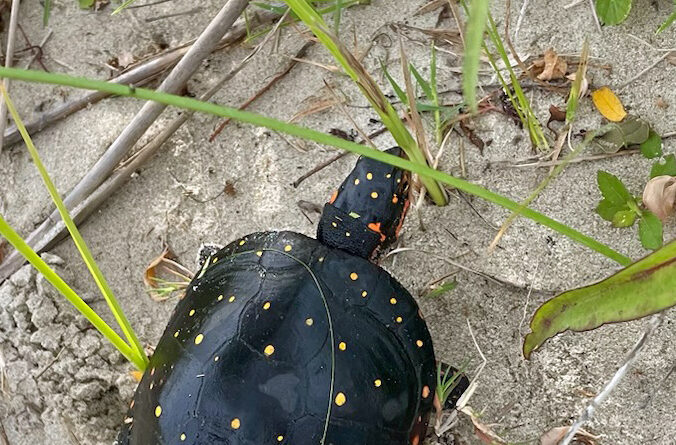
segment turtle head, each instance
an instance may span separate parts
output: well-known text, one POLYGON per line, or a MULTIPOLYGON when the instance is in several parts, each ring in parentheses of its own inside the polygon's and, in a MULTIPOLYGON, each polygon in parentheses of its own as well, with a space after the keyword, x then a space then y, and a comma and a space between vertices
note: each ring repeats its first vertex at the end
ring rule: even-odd
MULTIPOLYGON (((326 204, 319 224, 317 239, 327 245, 369 259, 374 260, 396 240, 405 217, 409 204, 409 173, 396 167, 365 157, 360 157, 354 168, 326 204)), ((401 156, 403 152, 398 146, 385 151, 390 154, 401 156)))

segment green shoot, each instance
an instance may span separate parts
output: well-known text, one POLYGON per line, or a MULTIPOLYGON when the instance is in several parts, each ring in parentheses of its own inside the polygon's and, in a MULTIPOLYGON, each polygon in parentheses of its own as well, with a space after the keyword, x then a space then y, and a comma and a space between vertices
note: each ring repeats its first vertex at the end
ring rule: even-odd
POLYGON ((27 261, 75 307, 124 357, 132 363, 140 370, 144 370, 146 365, 144 361, 113 329, 109 327, 103 319, 77 295, 39 255, 30 248, 21 237, 9 225, 0 215, 0 234, 19 252, 25 257, 27 261))
POLYGON ((53 183, 40 159, 37 151, 5 88, 0 84, 0 92, 1 92, 18 130, 22 136, 35 165, 39 172, 73 240, 89 270, 129 343, 143 363, 147 363, 147 358, 139 341, 112 292, 109 286, 77 228, 70 216, 53 183))
POLYGON ((449 364, 444 373, 442 370, 442 364, 440 361, 437 366, 437 382, 436 391, 441 407, 443 407, 451 394, 458 384, 461 376, 469 366, 470 360, 466 360, 456 372, 450 372, 452 368, 449 364))
POLYGON ((513 69, 505 48, 503 44, 494 21, 490 13, 488 15, 489 25, 487 29, 487 33, 494 45, 509 74, 510 80, 509 84, 505 81, 485 44, 484 48, 488 56, 489 60, 499 79, 514 108, 517 112, 524 126, 528 129, 531 140, 536 147, 543 151, 548 152, 550 148, 541 125, 534 113, 513 69))
POLYGON ((628 265, 632 261, 626 256, 564 224, 529 208, 523 208, 516 202, 473 183, 457 178, 424 165, 324 133, 257 114, 191 98, 163 93, 143 88, 134 87, 102 81, 34 70, 28 70, 0 67, 0 77, 34 82, 47 83, 105 92, 115 95, 133 97, 145 100, 151 100, 168 105, 228 118, 266 128, 293 136, 342 149, 386 163, 448 185, 511 210, 520 209, 523 216, 552 229, 587 247, 604 255, 623 265, 628 265))

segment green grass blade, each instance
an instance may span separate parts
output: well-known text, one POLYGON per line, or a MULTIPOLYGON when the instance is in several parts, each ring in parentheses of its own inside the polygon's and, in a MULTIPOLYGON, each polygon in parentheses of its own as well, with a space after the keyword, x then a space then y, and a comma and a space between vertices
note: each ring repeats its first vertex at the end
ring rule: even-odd
POLYGON ((112 343, 124 357, 132 363, 140 370, 144 370, 145 364, 130 346, 111 328, 107 325, 105 321, 78 296, 39 255, 32 250, 25 242, 0 215, 0 234, 19 252, 23 255, 30 264, 44 276, 47 281, 51 284, 107 339, 112 343))
POLYGON ((413 64, 409 64, 409 69, 413 75, 423 91, 426 97, 431 101, 433 100, 433 96, 432 89, 429 82, 426 81, 418 71, 413 64))
MULTIPOLYGON (((132 97, 159 102, 167 105, 228 118, 266 128, 293 136, 342 149, 380 161, 430 178, 461 190, 511 210, 520 209, 520 204, 482 187, 423 165, 327 134, 264 116, 191 98, 162 93, 143 88, 137 88, 108 82, 34 70, 28 70, 0 67, 0 77, 4 77, 19 80, 60 85, 105 92, 115 95, 132 97)), ((521 215, 550 228, 624 265, 631 264, 631 259, 570 227, 529 208, 523 208, 521 215)))
POLYGON ((466 27, 465 38, 465 44, 463 62, 463 72, 462 83, 464 99, 472 113, 478 112, 478 104, 476 96, 476 89, 478 85, 478 75, 481 51, 483 43, 483 38, 489 13, 489 0, 473 0, 469 7, 469 15, 466 27))
POLYGON ((43 11, 43 26, 47 27, 51 11, 52 1, 53 0, 44 0, 43 11))
POLYGON ((676 239, 655 252, 625 268, 608 278, 596 284, 568 291, 551 299, 538 308, 530 324, 531 332, 524 339, 523 351, 526 358, 548 339, 566 330, 583 331, 594 329, 607 323, 632 320, 662 311, 676 304, 676 239))
POLYGON ((118 7, 113 11, 111 15, 113 15, 117 14, 125 9, 137 0, 126 0, 118 7))
POLYGON ((386 66, 382 60, 381 63, 381 67, 386 78, 392 87, 395 93, 399 99, 403 104, 408 106, 408 98, 406 94, 401 87, 393 78, 388 71, 386 66))
MULTIPOLYGON (((437 82, 437 67, 436 48, 433 40, 431 46, 430 71, 430 80, 431 100, 434 106, 439 107, 439 102, 437 82)), ((441 109, 434 110, 435 134, 437 146, 441 145, 443 138, 443 132, 441 114, 441 109)))
POLYGON ((5 88, 0 84, 0 88, 8 109, 14 120, 17 128, 22 136, 35 165, 39 172, 71 236, 90 272, 129 343, 143 362, 147 362, 148 360, 140 343, 112 292, 108 284, 90 252, 85 242, 68 212, 44 166, 32 141, 5 88))

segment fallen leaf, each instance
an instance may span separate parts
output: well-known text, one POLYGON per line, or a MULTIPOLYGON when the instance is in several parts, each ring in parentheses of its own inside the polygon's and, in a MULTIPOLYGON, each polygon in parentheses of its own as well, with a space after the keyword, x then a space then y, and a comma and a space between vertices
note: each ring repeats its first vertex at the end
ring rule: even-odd
MULTIPOLYGON (((582 80, 580 88, 579 97, 580 98, 584 97, 588 92, 589 84, 589 78, 586 74, 582 80)), ((575 81, 577 77, 577 73, 572 73, 568 75, 567 74, 566 78, 574 82, 575 81)))
POLYGON ((663 97, 659 96, 658 96, 656 100, 656 106, 662 109, 666 109, 669 107, 669 103, 664 100, 663 97))
MULTIPOLYGON (((543 434, 540 439, 540 445, 558 445, 560 441, 564 438, 570 428, 571 427, 555 427, 543 434)), ((587 445, 595 445, 595 440, 599 438, 581 429, 576 432, 574 439, 579 443, 587 445)))
POLYGON ((645 206, 659 218, 663 222, 676 211, 676 176, 661 175, 653 178, 646 184, 643 195, 643 202, 645 206))
POLYGON ((650 137, 650 126, 645 120, 629 114, 623 122, 611 124, 609 130, 594 139, 594 143, 598 145, 605 153, 614 153, 625 147, 632 145, 641 144, 645 142, 650 137))
POLYGON ((620 100, 613 92, 610 88, 604 86, 592 92, 592 99, 594 104, 600 113, 609 120, 613 122, 621 122, 627 115, 627 114, 620 100))
POLYGON ((545 81, 560 79, 565 77, 567 69, 567 63, 564 59, 560 57, 550 48, 544 52, 544 66, 542 72, 536 77, 539 79, 545 81))
POLYGON ((547 122, 547 126, 550 130, 555 131, 549 126, 551 122, 556 121, 561 122, 565 122, 566 118, 566 112, 563 110, 552 104, 549 108, 550 117, 548 121, 547 122))
POLYGON ((151 298, 156 301, 163 301, 170 297, 174 291, 180 291, 179 298, 184 295, 184 290, 192 277, 192 273, 178 263, 174 261, 175 256, 167 246, 164 251, 149 264, 144 272, 143 280, 147 290, 151 298), (166 280, 159 277, 159 272, 163 272, 172 275, 173 280, 177 277, 179 281, 173 281, 166 280))

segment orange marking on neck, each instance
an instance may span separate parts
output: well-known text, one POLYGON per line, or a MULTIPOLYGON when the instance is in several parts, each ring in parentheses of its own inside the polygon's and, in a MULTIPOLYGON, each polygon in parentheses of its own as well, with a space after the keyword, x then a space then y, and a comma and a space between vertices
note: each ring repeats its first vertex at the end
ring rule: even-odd
POLYGON ((394 196, 393 194, 392 203, 396 204, 398 201, 398 196, 395 194, 394 196))
POLYGON ((386 235, 381 232, 381 224, 382 223, 379 222, 375 223, 370 223, 368 224, 368 228, 377 233, 381 235, 381 241, 383 241, 386 239, 386 235))
POLYGON ((334 190, 334 191, 329 201, 329 204, 333 204, 335 201, 338 195, 338 190, 334 190))

